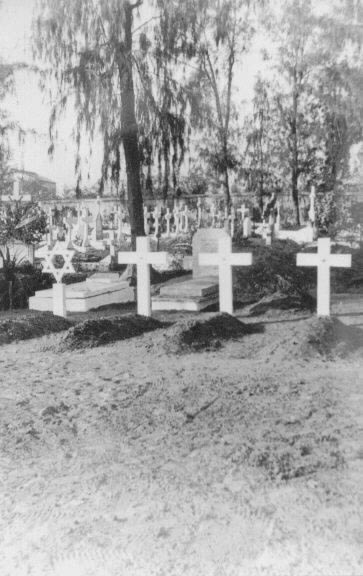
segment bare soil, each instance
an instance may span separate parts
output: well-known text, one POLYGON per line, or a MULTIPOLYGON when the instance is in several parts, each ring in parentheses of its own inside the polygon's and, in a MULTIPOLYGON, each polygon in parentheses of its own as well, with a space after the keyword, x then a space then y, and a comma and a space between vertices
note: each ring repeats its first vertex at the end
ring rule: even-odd
MULTIPOLYGON (((213 315, 155 314, 156 321, 173 323, 133 338, 95 347, 59 351, 58 345, 66 332, 0 346, 0 576, 359 576, 363 575, 362 483, 363 461, 362 438, 363 415, 362 388, 363 348, 362 327, 343 325, 338 317, 320 323, 311 314, 274 311, 253 318, 236 311, 242 329, 226 336, 213 315), (205 326, 212 319, 211 347, 190 345, 206 335, 205 326), (195 334, 185 345, 184 333, 195 334)), ((99 319, 101 314, 89 314, 82 320, 99 319)), ((82 318, 69 317, 72 324, 82 318)))

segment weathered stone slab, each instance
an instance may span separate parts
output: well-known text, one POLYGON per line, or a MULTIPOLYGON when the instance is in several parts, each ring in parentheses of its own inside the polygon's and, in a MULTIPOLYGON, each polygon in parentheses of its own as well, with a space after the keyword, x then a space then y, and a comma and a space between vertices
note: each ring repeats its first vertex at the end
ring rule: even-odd
POLYGON ((104 273, 100 272, 94 274, 85 280, 89 284, 96 283, 100 283, 109 284, 114 283, 120 281, 120 277, 118 273, 116 272, 106 272, 104 273))
POLYGON ((171 284, 160 289, 160 296, 173 297, 180 299, 184 297, 204 297, 218 293, 218 278, 213 276, 208 276, 189 280, 181 283, 171 284))
POLYGON ((225 238, 229 238, 229 236, 225 230, 221 229, 205 228, 207 229, 201 229, 196 232, 193 237, 192 247, 193 259, 193 278, 196 278, 206 276, 214 276, 218 277, 219 270, 218 265, 218 258, 217 256, 219 244, 219 240, 225 238), (200 266, 199 261, 199 253, 216 253, 216 266, 200 266))
MULTIPOLYGON (((95 283, 94 286, 86 281, 66 286, 66 309, 70 312, 85 312, 92 309, 111 304, 133 302, 135 301, 134 289, 129 286, 128 282, 124 281, 120 281, 109 284, 95 283)), ((29 309, 44 311, 53 311, 53 289, 45 290, 37 291, 33 297, 29 298, 29 309)))

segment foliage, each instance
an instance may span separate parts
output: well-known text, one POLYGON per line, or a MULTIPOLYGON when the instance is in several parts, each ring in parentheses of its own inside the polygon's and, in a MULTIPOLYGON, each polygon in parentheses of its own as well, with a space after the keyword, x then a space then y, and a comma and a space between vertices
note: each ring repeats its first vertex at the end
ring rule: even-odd
POLYGON ((319 231, 319 235, 327 235, 331 238, 334 238, 340 231, 352 228, 352 222, 346 198, 344 194, 344 188, 340 187, 332 191, 321 193, 318 195, 316 203, 316 223, 319 231))
POLYGON ((363 79, 363 66, 362 53, 352 45, 354 27, 348 11, 338 12, 330 5, 327 14, 322 17, 317 15, 312 3, 299 0, 287 0, 281 6, 281 12, 276 8, 264 14, 264 20, 267 30, 270 34, 273 47, 269 53, 265 49, 265 58, 270 64, 268 73, 258 80, 255 87, 254 110, 247 122, 246 157, 242 172, 248 187, 262 202, 263 196, 272 191, 289 190, 294 204, 296 225, 300 223, 299 199, 301 191, 308 189, 313 183, 321 194, 334 190, 348 174, 348 162, 351 145, 362 137, 363 113, 359 87, 363 79))
POLYGON ((47 216, 43 210, 35 203, 24 204, 17 201, 11 204, 7 204, 3 205, 0 215, 0 244, 6 245, 8 243, 18 239, 26 244, 35 244, 40 241, 47 230, 47 216))
MULTIPOLYGON (((292 241, 275 241, 270 248, 262 245, 257 247, 253 251, 253 265, 249 267, 247 272, 244 268, 236 268, 235 281, 235 285, 238 295, 242 300, 247 297, 252 297, 257 299, 277 293, 289 296, 298 296, 309 301, 308 293, 309 289, 312 285, 314 276, 310 270, 296 267, 296 256, 297 252, 301 251, 301 247, 292 241)), ((242 247, 246 248, 246 241, 237 239, 237 243, 242 247)))
POLYGON ((198 66, 192 77, 189 85, 192 92, 191 103, 191 118, 193 126, 203 131, 208 144, 200 146, 200 152, 217 176, 223 187, 226 205, 230 204, 230 191, 229 172, 237 168, 240 160, 237 151, 237 144, 240 133, 237 123, 238 115, 233 102, 235 70, 240 63, 241 57, 249 45, 253 31, 250 15, 251 4, 260 4, 259 2, 251 3, 244 0, 229 0, 222 3, 218 1, 200 3, 193 16, 199 23, 201 35, 196 54, 198 66))
POLYGON ((41 273, 42 271, 29 264, 24 264, 15 256, 11 256, 8 247, 4 253, 0 252, 4 262, 3 268, 0 272, 0 308, 3 310, 18 308, 26 308, 28 305, 28 300, 29 296, 34 295, 35 291, 52 287, 52 280, 50 275, 41 273))
MULTIPOLYGON (((11 184, 9 164, 10 154, 9 144, 7 137, 11 124, 8 119, 8 115, 4 109, 0 107, 0 194, 5 194, 10 192, 11 184)), ((13 71, 12 67, 3 63, 0 59, 0 101, 3 100, 6 95, 11 88, 12 82, 12 75, 13 71)))

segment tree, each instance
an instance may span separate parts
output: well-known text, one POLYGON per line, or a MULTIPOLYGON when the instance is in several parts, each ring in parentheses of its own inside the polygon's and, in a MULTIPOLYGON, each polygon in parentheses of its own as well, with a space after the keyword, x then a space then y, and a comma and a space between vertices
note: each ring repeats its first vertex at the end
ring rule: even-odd
POLYGON ((142 4, 142 0, 100 0, 96 2, 92 0, 38 0, 39 15, 34 24, 34 41, 37 53, 51 68, 44 74, 55 84, 57 96, 50 120, 51 153, 54 147, 56 121, 72 97, 77 113, 75 136, 78 147, 76 170, 79 175, 80 161, 79 153, 83 129, 87 132, 91 142, 97 128, 101 131, 104 143, 104 156, 102 172, 102 181, 110 177, 118 183, 121 169, 121 144, 123 149, 127 179, 128 202, 132 239, 144 234, 142 195, 140 177, 140 162, 135 104, 132 31, 134 12, 142 4))
POLYGON ((224 191, 225 206, 230 206, 230 171, 237 169, 239 163, 234 138, 240 133, 232 127, 232 123, 237 117, 233 102, 235 71, 242 55, 247 49, 253 30, 250 18, 251 2, 244 0, 227 0, 223 2, 214 0, 207 2, 199 2, 197 12, 192 15, 199 23, 199 40, 197 50, 197 60, 198 68, 191 80, 190 86, 194 91, 194 97, 192 101, 192 119, 196 127, 203 130, 207 124, 207 131, 212 138, 207 147, 202 149, 202 153, 216 173, 220 176, 224 191))
POLYGON ((250 164, 255 180, 259 169, 260 175, 264 172, 264 182, 274 174, 274 182, 268 183, 289 190, 293 202, 296 224, 300 224, 299 200, 301 191, 314 184, 321 194, 334 190, 347 172, 350 148, 362 135, 362 105, 357 96, 357 88, 362 79, 362 68, 356 55, 350 63, 345 55, 350 41, 347 13, 342 25, 342 12, 337 13, 331 5, 323 17, 314 12, 312 3, 299 0, 288 0, 281 5, 281 13, 265 14, 267 29, 271 32, 272 44, 271 52, 275 52, 275 57, 270 57, 272 76, 256 85, 255 110, 259 105, 260 115, 264 108, 263 130, 250 128, 249 142, 250 164), (268 153, 261 156, 263 149, 268 153))
POLYGON ((40 242, 47 229, 48 219, 46 214, 37 204, 33 203, 24 204, 20 202, 15 202, 12 204, 7 204, 3 206, 0 216, 0 244, 5 245, 16 240, 22 241, 26 244, 35 244, 40 242))
MULTIPOLYGON (((8 133, 11 127, 11 123, 9 121, 7 112, 4 109, 0 108, 0 193, 6 194, 10 191, 11 185, 10 170, 9 166, 10 152, 8 140, 8 133)), ((0 101, 2 100, 11 88, 12 82, 13 69, 12 66, 5 64, 0 59, 0 101)))

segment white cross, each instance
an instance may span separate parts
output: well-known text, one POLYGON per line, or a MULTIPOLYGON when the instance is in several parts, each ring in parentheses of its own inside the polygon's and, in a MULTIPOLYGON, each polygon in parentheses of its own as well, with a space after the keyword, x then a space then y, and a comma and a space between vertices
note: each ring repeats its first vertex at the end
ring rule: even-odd
POLYGON ((173 211, 175 228, 175 234, 178 235, 180 231, 181 219, 179 208, 176 206, 173 211))
POLYGON ((219 269, 219 295, 220 311, 230 314, 233 314, 233 289, 232 266, 247 266, 252 264, 252 253, 232 253, 232 239, 229 237, 219 239, 219 248, 218 253, 199 253, 199 264, 209 266, 214 265, 218 265, 219 269))
POLYGON ((145 316, 151 316, 151 304, 150 281, 150 265, 167 265, 167 252, 151 252, 150 247, 150 239, 146 237, 137 237, 136 242, 136 252, 118 252, 118 264, 136 264, 137 268, 137 308, 138 314, 145 316))
POLYGON ((170 237, 170 223, 172 216, 168 207, 166 210, 166 213, 164 217, 166 221, 166 236, 169 237, 170 237))
POLYGON ((316 266, 318 270, 317 275, 317 314, 320 316, 330 316, 330 267, 344 267, 346 268, 351 266, 351 254, 331 254, 330 249, 331 245, 330 238, 320 238, 318 241, 318 253, 297 253, 297 266, 304 266, 309 267, 316 266))
POLYGON ((157 238, 158 238, 159 232, 159 218, 160 214, 159 212, 159 208, 156 206, 153 211, 154 225, 154 237, 157 238))

